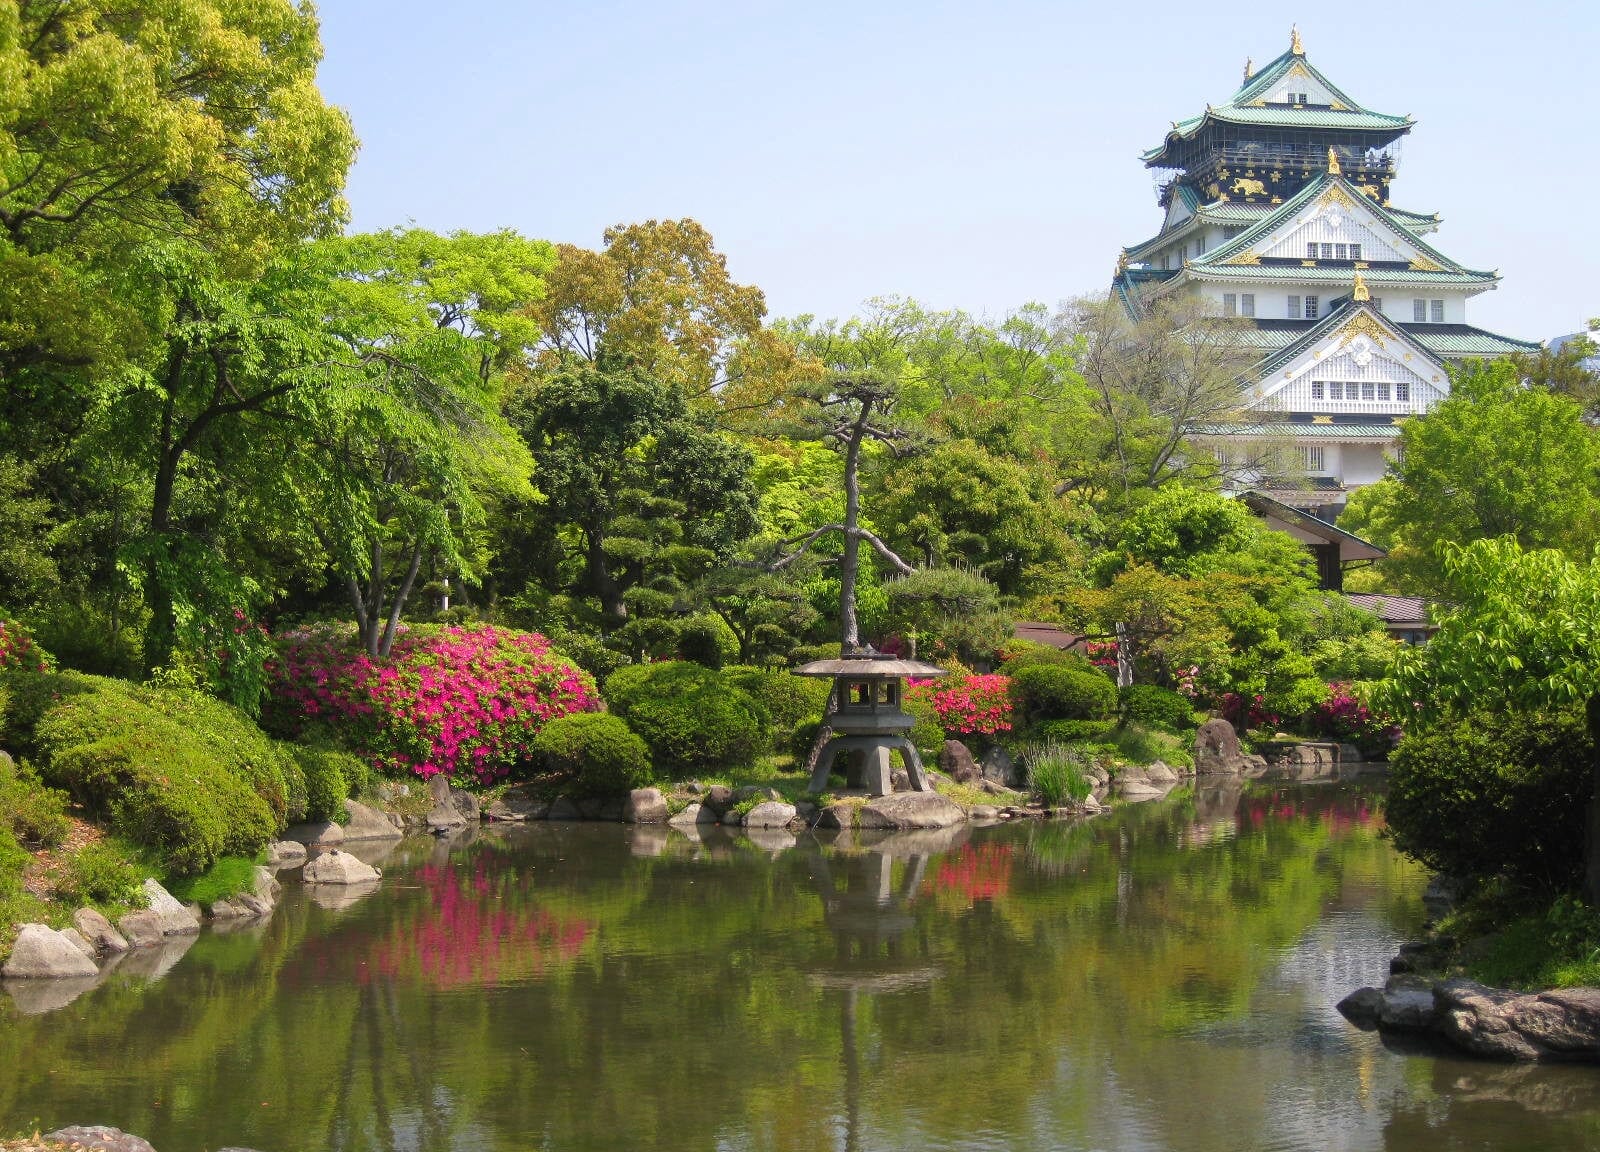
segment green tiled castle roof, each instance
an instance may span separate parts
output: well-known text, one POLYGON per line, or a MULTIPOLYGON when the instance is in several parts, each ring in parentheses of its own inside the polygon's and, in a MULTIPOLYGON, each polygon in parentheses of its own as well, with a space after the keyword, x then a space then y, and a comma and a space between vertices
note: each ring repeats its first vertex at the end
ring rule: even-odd
MULTIPOLYGON (((1538 351, 1539 344, 1501 335, 1466 324, 1432 324, 1398 323, 1395 327, 1438 358, 1447 359, 1466 357, 1510 355, 1538 351)), ((1278 352, 1298 342, 1303 335, 1316 325, 1316 321, 1295 321, 1281 320, 1255 324, 1240 329, 1238 335, 1241 343, 1269 354, 1278 352)))
POLYGON ((1386 440, 1398 438, 1401 429, 1398 424, 1369 424, 1365 423, 1327 424, 1277 422, 1271 423, 1218 423, 1193 424, 1187 431, 1189 435, 1201 437, 1231 437, 1264 438, 1275 437, 1386 440))
POLYGON ((1163 143, 1140 156, 1147 166, 1159 166, 1172 144, 1195 137, 1210 122, 1273 128, 1294 127, 1357 131, 1391 132, 1397 135, 1408 132, 1415 122, 1410 116, 1395 116, 1368 110, 1349 97, 1309 62, 1304 53, 1293 47, 1262 68, 1252 73, 1224 105, 1208 106, 1204 113, 1174 124, 1163 143), (1338 107, 1267 105, 1256 105, 1296 64, 1331 94, 1338 107))

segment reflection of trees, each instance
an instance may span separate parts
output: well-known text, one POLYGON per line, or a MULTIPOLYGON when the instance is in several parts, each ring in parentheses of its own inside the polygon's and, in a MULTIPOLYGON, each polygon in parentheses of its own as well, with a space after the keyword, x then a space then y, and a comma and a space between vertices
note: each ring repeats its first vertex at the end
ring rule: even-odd
POLYGON ((62 1016, 0 1021, 0 1123, 105 1118, 165 1146, 427 1150, 615 1147, 833 1149, 841 1113, 858 1143, 913 1146, 925 1135, 984 1131, 1002 1145, 1117 1144, 1102 1128, 1134 1102, 1229 1091, 1222 1118, 1143 1116, 1145 1144, 1175 1148, 1246 1147, 1297 1070, 1248 1044, 1210 1046, 1202 1039, 1252 1019, 1277 956, 1352 883, 1395 903, 1417 883, 1374 837, 1374 819, 1342 785, 1297 793, 1246 783, 1233 803, 1137 806, 1086 824, 1056 822, 817 848, 813 843, 775 858, 736 845, 721 855, 634 857, 613 826, 534 827, 472 845, 447 864, 391 863, 379 894, 332 913, 293 894, 259 933, 202 936, 163 987, 110 981, 62 1016), (1194 828, 1228 822, 1234 834, 1196 837, 1194 828), (138 1075, 125 1068, 131 1036, 138 1047, 138 1075))

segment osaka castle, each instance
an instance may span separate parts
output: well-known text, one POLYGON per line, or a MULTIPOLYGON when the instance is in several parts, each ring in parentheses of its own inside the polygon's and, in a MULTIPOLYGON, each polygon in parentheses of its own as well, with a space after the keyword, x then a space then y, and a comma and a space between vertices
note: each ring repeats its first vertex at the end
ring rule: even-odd
POLYGON ((1219 316, 1236 318, 1241 340, 1261 356, 1244 381, 1235 417, 1189 428, 1191 442, 1213 450, 1232 487, 1256 489, 1330 523, 1342 510, 1349 491, 1380 479, 1397 449, 1399 426, 1407 416, 1425 412, 1449 394, 1451 362, 1537 350, 1538 345, 1485 331, 1467 323, 1468 299, 1498 286, 1498 273, 1464 267, 1428 242, 1441 216, 1397 207, 1391 199, 1401 140, 1415 127, 1413 118, 1370 111, 1311 63, 1296 31, 1288 51, 1258 70, 1246 65, 1243 83, 1226 101, 1171 126, 1162 142, 1141 158, 1161 175, 1158 198, 1165 217, 1156 236, 1123 250, 1112 287, 1116 298, 1137 318, 1162 298, 1194 297, 1219 316))

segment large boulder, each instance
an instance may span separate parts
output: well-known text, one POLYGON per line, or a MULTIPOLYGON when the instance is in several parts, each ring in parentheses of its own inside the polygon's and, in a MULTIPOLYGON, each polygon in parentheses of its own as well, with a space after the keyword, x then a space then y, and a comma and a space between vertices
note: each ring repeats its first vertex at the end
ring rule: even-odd
POLYGON ((344 826, 331 821, 291 825, 284 832, 285 839, 309 846, 329 846, 343 843, 345 836, 344 826))
POLYGON ((71 1149, 81 1149, 87 1152, 155 1152, 153 1146, 143 1139, 116 1128, 99 1125, 89 1126, 72 1126, 56 1130, 41 1137, 46 1144, 59 1144, 71 1149))
POLYGON ((1202 724, 1197 732, 1194 747, 1195 770, 1197 774, 1239 774, 1245 766, 1237 735, 1231 723, 1221 718, 1213 718, 1202 724))
POLYGON ((631 790, 624 806, 623 817, 625 822, 635 824, 653 824, 666 822, 669 815, 667 803, 659 788, 653 786, 631 790))
POLYGON ((43 924, 28 923, 22 925, 10 955, 0 969, 0 975, 14 979, 52 979, 95 976, 99 973, 96 964, 69 938, 43 924))
POLYGON ((200 921, 189 908, 177 900, 151 877, 143 882, 143 888, 148 907, 160 917, 162 933, 167 936, 199 933, 200 921))
POLYGON ((73 914, 73 926, 95 949, 98 954, 115 954, 127 951, 130 945, 126 939, 116 930, 105 916, 93 908, 83 907, 73 914))
POLYGON ((708 806, 698 802, 691 802, 681 811, 668 819, 668 824, 678 828, 699 825, 708 825, 717 823, 717 816, 708 806))
POLYGON ((425 818, 429 831, 439 835, 466 828, 469 822, 453 803, 446 802, 435 805, 425 818))
POLYGON ((994 744, 985 752, 980 762, 980 771, 985 779, 1008 789, 1020 789, 1026 785, 1025 774, 1010 754, 1002 745, 994 744))
POLYGON ((938 768, 955 781, 962 784, 972 784, 981 777, 982 773, 966 745, 959 740, 945 740, 938 757, 938 768))
POLYGON ((778 800, 769 800, 756 804, 743 818, 743 826, 748 829, 773 829, 786 827, 797 816, 797 810, 792 804, 778 800))
POLYGON ((379 871, 350 854, 337 850, 333 850, 319 856, 307 863, 302 872, 303 881, 309 884, 354 885, 378 880, 382 876, 379 871))
POLYGON ((386 815, 366 805, 347 799, 344 804, 349 817, 344 827, 344 841, 401 839, 402 835, 386 815))
POLYGON ((855 826, 862 829, 889 829, 894 830, 944 828, 963 822, 967 816, 961 807, 948 798, 933 792, 905 792, 876 797, 862 806, 856 814, 855 826))
POLYGON ((1146 780, 1150 783, 1159 785, 1177 783, 1179 779, 1177 772, 1163 761, 1158 760, 1144 769, 1146 780))
POLYGON ((304 844, 290 839, 269 844, 266 853, 268 866, 280 868, 300 866, 308 855, 304 844))
POLYGON ((1438 983, 1433 990, 1436 1005, 1435 1030, 1447 1040, 1475 1054, 1498 1059, 1537 1060, 1577 1060, 1600 1063, 1600 988, 1577 988, 1522 994, 1490 988, 1461 978, 1438 983))
POLYGON ((733 789, 724 785, 712 785, 707 789, 703 798, 703 803, 719 818, 726 814, 727 810, 733 806, 735 802, 733 789))
POLYGON ((117 923, 117 929, 133 949, 153 947, 160 944, 163 939, 162 919, 158 913, 146 909, 133 911, 122 916, 117 923))

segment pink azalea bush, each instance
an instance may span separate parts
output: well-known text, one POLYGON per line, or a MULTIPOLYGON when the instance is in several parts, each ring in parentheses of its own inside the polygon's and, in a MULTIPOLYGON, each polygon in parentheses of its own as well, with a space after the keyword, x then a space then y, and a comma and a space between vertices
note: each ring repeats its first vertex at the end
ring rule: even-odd
POLYGON ((1402 730, 1389 716, 1372 710, 1355 695, 1350 684, 1336 681, 1328 685, 1328 696, 1316 709, 1311 719, 1313 726, 1318 733, 1338 741, 1355 744, 1368 754, 1388 751, 1399 739, 1402 730))
POLYGON ((17 622, 0 617, 0 671, 44 672, 49 668, 50 659, 34 641, 31 635, 17 622))
POLYGON ((997 674, 959 673, 944 680, 910 679, 907 687, 908 699, 930 702, 945 733, 992 735, 1012 728, 1012 706, 1009 693, 1010 677, 997 674))
POLYGON ((568 714, 601 710, 593 678, 554 652, 543 635, 483 626, 410 627, 396 640, 389 660, 372 659, 357 646, 353 629, 322 627, 293 631, 279 638, 277 656, 268 663, 270 701, 265 722, 278 730, 297 733, 310 723, 328 723, 378 770, 390 774, 411 772, 426 779, 441 773, 459 782, 487 783, 504 776, 527 758, 530 742, 548 720, 568 714))

